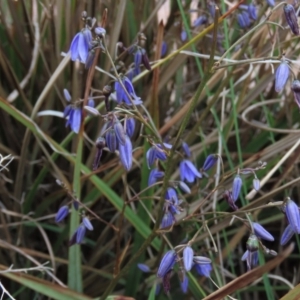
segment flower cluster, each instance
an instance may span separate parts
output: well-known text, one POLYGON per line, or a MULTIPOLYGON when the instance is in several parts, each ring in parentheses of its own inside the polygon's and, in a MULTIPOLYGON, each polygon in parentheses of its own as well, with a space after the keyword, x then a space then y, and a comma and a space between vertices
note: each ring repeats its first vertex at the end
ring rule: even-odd
POLYGON ((211 261, 209 258, 202 256, 198 256, 194 255, 194 251, 190 245, 180 245, 175 247, 181 251, 170 250, 165 253, 160 263, 157 273, 157 277, 162 279, 164 291, 168 293, 170 289, 170 280, 172 272, 177 263, 179 265, 179 269, 181 286, 182 291, 185 293, 187 292, 188 284, 188 278, 185 272, 190 272, 194 268, 200 276, 210 277, 210 271, 212 270, 211 261), (180 256, 179 251, 183 252, 181 258, 180 256))

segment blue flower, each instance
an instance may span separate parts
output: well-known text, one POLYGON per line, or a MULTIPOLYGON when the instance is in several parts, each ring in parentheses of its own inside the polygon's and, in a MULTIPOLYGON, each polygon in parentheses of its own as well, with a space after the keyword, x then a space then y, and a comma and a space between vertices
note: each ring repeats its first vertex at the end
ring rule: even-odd
POLYGON ((190 184, 191 183, 195 181, 196 177, 201 178, 202 178, 202 175, 198 171, 191 161, 187 160, 183 160, 180 164, 180 175, 181 181, 187 180, 190 184))
POLYGON ((275 5, 275 1, 273 0, 266 0, 267 4, 272 7, 276 6, 275 5))
POLYGON ((243 255, 241 259, 243 261, 247 260, 246 261, 247 263, 247 267, 248 271, 257 266, 258 264, 258 251, 252 251, 246 250, 246 251, 243 255))
POLYGON ((125 139, 125 145, 119 144, 119 148, 120 158, 122 164, 127 171, 128 171, 131 169, 132 165, 132 144, 129 137, 126 134, 125 139))
POLYGON ((193 265, 193 261, 194 253, 193 249, 189 246, 188 246, 184 248, 183 253, 183 262, 185 270, 188 272, 190 271, 193 265))
POLYGON ((65 206, 60 207, 60 208, 57 213, 55 217, 55 222, 59 223, 60 222, 64 219, 65 219, 69 212, 69 207, 65 205, 65 206))
POLYGON ((252 224, 254 231, 255 235, 256 235, 260 238, 269 241, 274 241, 274 237, 261 225, 259 223, 253 222, 252 224))
POLYGON ((285 4, 283 8, 286 19, 287 22, 291 30, 295 35, 299 35, 299 27, 296 13, 294 8, 293 5, 289 4, 285 4))
POLYGON ((137 265, 140 270, 145 273, 147 273, 151 272, 151 270, 148 265, 142 263, 138 263, 137 265))
MULTIPOLYGON (((149 148, 146 154, 146 158, 148 167, 149 169, 153 164, 156 159, 158 159, 164 161, 167 159, 167 155, 161 144, 156 144, 149 148)), ((172 147, 172 145, 165 143, 163 143, 165 149, 171 149, 172 147)))
POLYGON ((194 27, 198 27, 204 24, 206 24, 207 20, 206 16, 203 15, 199 17, 194 21, 193 25, 194 27))
POLYGON ((280 92, 281 92, 286 84, 287 81, 289 76, 289 67, 287 63, 288 62, 283 61, 276 70, 275 75, 275 91, 279 93, 280 92))
POLYGON ((202 170, 205 172, 212 168, 214 166, 218 159, 218 156, 214 154, 211 154, 207 156, 203 165, 202 170))
POLYGON ((285 245, 293 236, 295 233, 292 226, 289 224, 285 229, 282 235, 280 242, 281 245, 285 245))
POLYGON ((166 252, 162 259, 159 267, 157 273, 157 277, 162 278, 172 269, 176 262, 177 253, 173 250, 168 250, 170 251, 166 252))
POLYGON ((190 157, 191 155, 190 149, 187 143, 185 142, 182 143, 182 148, 184 152, 187 157, 190 157))
POLYGON ((90 42, 92 41, 92 35, 90 29, 86 28, 85 28, 80 31, 80 32, 76 34, 72 41, 70 48, 72 62, 78 59, 82 62, 85 63, 89 53, 90 42))
POLYGON ((159 179, 163 177, 164 176, 164 172, 157 170, 159 169, 154 168, 153 171, 152 169, 149 175, 148 182, 148 186, 152 186, 155 182, 156 184, 157 179, 159 179))
POLYGON ((139 47, 138 47, 136 51, 135 50, 134 59, 134 73, 136 77, 141 71, 140 66, 142 62, 142 52, 139 47))
POLYGON ((189 282, 188 278, 184 272, 183 279, 180 283, 181 289, 184 294, 186 294, 188 290, 188 286, 189 282))
POLYGON ((119 81, 116 81, 114 85, 114 86, 116 93, 116 100, 118 103, 119 104, 124 103, 128 105, 132 105, 132 101, 135 105, 139 105, 143 103, 142 102, 140 98, 136 95, 134 88, 131 82, 128 77, 124 76, 123 76, 121 80, 127 92, 126 93, 119 81), (131 97, 131 102, 129 98, 128 99, 127 93, 129 94, 131 97))
POLYGON ((289 198, 288 198, 286 202, 285 210, 286 216, 292 228, 295 233, 300 234, 300 216, 299 209, 295 202, 289 198))
POLYGON ((232 190, 232 196, 234 201, 236 201, 238 198, 241 190, 242 184, 242 180, 240 176, 238 175, 236 175, 233 181, 232 190))

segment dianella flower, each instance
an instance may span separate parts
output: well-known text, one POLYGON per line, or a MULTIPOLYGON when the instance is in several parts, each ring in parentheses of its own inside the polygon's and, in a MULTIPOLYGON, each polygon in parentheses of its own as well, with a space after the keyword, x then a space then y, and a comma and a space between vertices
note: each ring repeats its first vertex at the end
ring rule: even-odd
POLYGON ((176 262, 177 253, 173 250, 168 250, 170 251, 166 252, 161 261, 157 273, 157 277, 162 278, 172 269, 176 262))
POLYGON ((202 170, 205 172, 212 168, 214 166, 218 159, 218 156, 214 154, 209 154, 211 155, 208 155, 201 169, 202 170))
POLYGON ((295 35, 299 35, 299 28, 297 16, 294 8, 293 5, 289 4, 285 4, 283 8, 286 20, 291 30, 295 35))
POLYGON ((202 178, 202 174, 200 173, 199 172, 192 162, 188 160, 182 160, 179 167, 180 169, 180 175, 181 181, 183 181, 185 180, 189 182, 190 183, 194 182, 197 177, 200 178, 202 178))
POLYGON ((148 167, 150 170, 150 168, 154 163, 156 159, 158 159, 164 161, 167 159, 167 155, 166 151, 172 148, 172 145, 165 143, 163 143, 163 147, 161 144, 153 144, 153 146, 147 150, 146 157, 148 167))
POLYGON ((209 258, 202 256, 194 256, 193 260, 194 264, 194 267, 199 275, 202 276, 209 277, 210 275, 211 269, 212 271, 211 261, 209 258))
POLYGON ((148 186, 150 186, 157 182, 157 180, 162 178, 164 176, 164 172, 163 171, 159 171, 157 168, 153 168, 155 169, 152 169, 149 175, 148 182, 148 186))
POLYGON ((295 202, 289 198, 287 198, 287 200, 285 203, 285 213, 289 223, 294 231, 295 233, 300 234, 300 216, 299 209, 295 202))
POLYGON ((198 27, 207 23, 207 21, 208 21, 206 16, 202 15, 196 19, 193 24, 193 27, 198 27))
POLYGON ((282 62, 276 70, 275 75, 275 91, 279 93, 280 92, 281 92, 286 84, 287 81, 289 76, 289 67, 286 61, 282 61, 282 62))
POLYGON ((142 102, 140 98, 136 95, 134 88, 131 82, 128 77, 124 76, 121 76, 121 80, 123 84, 123 86, 121 85, 119 81, 116 81, 114 85, 115 90, 116 94, 116 102, 117 100, 118 104, 122 104, 123 103, 130 106, 133 102, 136 105, 142 104, 142 102), (126 93, 123 87, 124 86, 126 90, 126 93), (131 98, 130 100, 128 96, 128 94, 131 98))
POLYGON ((280 244, 283 245, 287 244, 291 238, 292 238, 295 233, 292 226, 289 224, 285 229, 281 237, 280 244))
POLYGON ((140 270, 145 273, 147 273, 151 272, 151 270, 149 266, 145 264, 141 263, 138 263, 137 265, 140 270))
POLYGON ((74 61, 78 59, 80 61, 84 63, 85 63, 87 58, 89 54, 89 47, 92 40, 92 36, 91 31, 89 28, 85 28, 80 31, 80 32, 76 34, 72 41, 70 48, 71 56, 71 60, 74 61))
POLYGON ((66 205, 65 205, 61 207, 60 208, 57 213, 55 217, 55 222, 59 223, 60 222, 65 219, 69 212, 69 207, 66 205))
MULTIPOLYGON (((71 130, 78 134, 79 130, 80 130, 82 115, 82 109, 73 104, 69 104, 64 110, 64 117, 67 118, 66 127, 70 125, 71 130)), ((65 90, 64 88, 64 94, 65 98, 69 103, 71 100, 71 96, 66 88, 65 90)))
POLYGON ((242 184, 242 180, 240 176, 238 175, 236 175, 233 181, 232 190, 232 196, 234 201, 236 201, 238 198, 241 190, 242 184))
POLYGON ((184 248, 183 253, 183 262, 185 270, 185 271, 189 272, 191 269, 193 265, 194 252, 192 248, 189 246, 188 246, 184 248))
POLYGON ((129 137, 126 134, 125 137, 125 141, 124 145, 120 144, 119 145, 119 149, 120 159, 122 164, 127 171, 128 171, 131 169, 132 165, 132 144, 129 137))
POLYGON ((126 118, 125 122, 126 132, 129 137, 132 137, 134 133, 135 129, 135 119, 132 117, 128 117, 130 118, 126 118))
POLYGON ((254 232, 257 237, 262 239, 265 240, 270 241, 274 241, 274 238, 263 226, 256 222, 252 222, 252 227, 253 225, 254 232))
POLYGON ((300 82, 299 80, 295 80, 292 82, 291 89, 293 92, 295 101, 299 108, 300 110, 300 82))
POLYGON ((186 294, 188 290, 188 287, 189 281, 187 276, 185 272, 183 275, 183 278, 181 282, 180 280, 180 283, 181 289, 184 294, 186 294))
POLYGON ((246 246, 247 246, 247 250, 244 254, 242 258, 242 260, 246 260, 247 261, 247 265, 248 271, 250 270, 257 265, 258 261, 258 256, 259 242, 257 237, 255 234, 251 234, 248 239, 246 246))
POLYGON ((184 152, 184 154, 188 157, 192 156, 191 155, 190 149, 187 143, 185 142, 182 143, 182 148, 184 152))

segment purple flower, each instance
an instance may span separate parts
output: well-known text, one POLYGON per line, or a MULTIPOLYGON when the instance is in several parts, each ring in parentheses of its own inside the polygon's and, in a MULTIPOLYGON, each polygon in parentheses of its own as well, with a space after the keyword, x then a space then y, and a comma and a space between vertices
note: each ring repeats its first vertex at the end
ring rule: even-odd
POLYGON ((283 8, 286 20, 294 35, 299 35, 299 27, 296 13, 294 8, 293 5, 289 4, 285 4, 283 8))
POLYGON ((135 119, 131 117, 130 117, 128 118, 127 118, 125 122, 126 122, 126 132, 129 137, 132 137, 134 133, 135 127, 135 119))
POLYGON ((162 278, 172 269, 176 262, 176 257, 177 255, 175 251, 173 250, 168 250, 170 251, 166 252, 161 261, 157 273, 157 277, 162 278))
POLYGON ((257 20, 257 10, 255 6, 256 5, 250 4, 248 6, 248 13, 251 19, 256 20, 257 20))
POLYGON ((202 178, 202 176, 198 171, 191 161, 187 160, 183 160, 180 164, 180 175, 181 181, 187 180, 190 184, 191 183, 195 181, 196 177, 201 178, 202 178))
MULTIPOLYGON (((164 149, 163 148, 160 144, 156 144, 149 148, 146 154, 146 158, 148 167, 150 170, 150 168, 153 164, 155 160, 155 159, 159 159, 163 161, 167 160, 167 156, 164 149)), ((164 147, 167 149, 171 149, 172 147, 172 145, 165 143, 164 142, 164 147)))
POLYGON ((161 57, 165 56, 167 52, 167 44, 164 40, 162 43, 161 50, 161 57))
POLYGON ((66 127, 70 125, 71 130, 78 134, 80 129, 81 122, 82 116, 82 110, 79 108, 72 108, 68 113, 68 119, 66 123, 66 127))
POLYGON ((254 231, 255 235, 262 239, 269 241, 274 241, 274 237, 261 225, 259 223, 253 222, 252 224, 254 231))
POLYGON ((236 201, 238 198, 241 190, 242 184, 242 180, 240 176, 238 175, 236 175, 233 182, 232 189, 232 196, 234 201, 236 201))
POLYGON ((191 193, 191 191, 187 184, 186 185, 183 181, 179 181, 178 185, 181 191, 182 191, 189 194, 191 193))
POLYGON ((126 134, 125 139, 125 143, 124 145, 120 144, 119 147, 120 158, 121 162, 126 170, 128 171, 131 169, 132 165, 132 144, 129 137, 126 134))
POLYGON ((212 168, 214 166, 218 159, 218 156, 214 154, 209 154, 211 155, 208 155, 203 165, 202 170, 205 172, 212 168))
POLYGON ((114 124, 114 128, 117 140, 120 145, 125 145, 126 139, 126 137, 124 129, 122 125, 118 119, 116 118, 115 117, 114 124))
POLYGON ((287 244, 290 239, 292 238, 295 233, 291 225, 289 224, 285 229, 281 237, 280 244, 283 245, 287 244))
POLYGON ((295 233, 299 234, 300 232, 300 216, 299 209, 295 202, 289 198, 288 198, 286 202, 285 208, 285 212, 290 225, 291 225, 295 233))
POLYGON ((184 152, 187 157, 190 157, 191 155, 190 149, 187 143, 185 142, 182 143, 182 148, 184 152))
POLYGON ((82 62, 85 63, 87 58, 89 54, 89 49, 90 43, 92 40, 92 35, 90 29, 86 28, 85 28, 80 31, 80 32, 76 34, 72 41, 70 48, 71 56, 71 60, 74 61, 78 59, 82 62))
POLYGON ((288 79, 289 75, 289 67, 287 63, 288 62, 283 61, 276 70, 275 75, 275 91, 279 93, 280 92, 282 91, 288 79))
POLYGON ((188 272, 190 271, 193 265, 193 261, 194 253, 193 249, 189 246, 188 246, 184 248, 183 253, 183 261, 185 270, 188 272))
POLYGON ((199 264, 200 265, 204 264, 204 265, 212 263, 210 262, 212 261, 208 258, 203 256, 194 256, 193 260, 195 264, 199 264))
POLYGON ((247 260, 246 261, 247 263, 247 267, 248 271, 257 266, 258 264, 258 251, 254 251, 252 252, 248 250, 246 250, 246 251, 243 255, 241 259, 243 261, 247 260))
POLYGON ((164 172, 157 170, 159 169, 153 168, 155 169, 151 170, 150 175, 149 173, 148 186, 154 185, 152 184, 156 183, 157 179, 159 179, 163 177, 164 176, 164 172))
POLYGON ((104 37, 106 33, 106 30, 104 28, 100 27, 96 27, 94 30, 95 34, 99 36, 100 37, 104 37))
POLYGON ((188 278, 184 272, 183 279, 180 283, 181 289, 184 294, 186 294, 188 290, 188 286, 189 282, 188 278))
POLYGON ((60 208, 57 213, 55 217, 55 222, 59 223, 60 222, 65 219, 69 212, 69 207, 65 205, 65 206, 60 207, 60 208))
POLYGON ((181 36, 181 41, 184 42, 187 40, 187 32, 184 30, 182 30, 181 33, 180 38, 181 36))
POLYGON ((291 89, 293 92, 295 101, 299 108, 300 110, 300 82, 299 80, 295 80, 292 82, 291 89))
POLYGON ((237 19, 239 26, 243 29, 247 28, 250 24, 250 20, 248 14, 244 12, 237 14, 237 19))
POLYGON ((198 27, 207 23, 207 20, 206 16, 203 15, 199 17, 194 21, 193 25, 194 27, 198 27))
POLYGON ((176 221, 175 217, 174 216, 171 212, 172 211, 167 210, 163 216, 160 226, 161 230, 162 229, 168 228, 174 225, 176 221))
POLYGON ((106 144, 109 150, 113 153, 115 152, 118 146, 118 143, 115 131, 113 128, 112 128, 107 131, 105 136, 106 144))
POLYGON ((151 272, 151 271, 148 265, 142 263, 138 263, 137 265, 140 270, 145 273, 147 273, 151 272))
POLYGON ((124 103, 129 106, 132 105, 132 102, 135 104, 136 105, 142 104, 142 102, 140 98, 136 95, 134 88, 131 82, 128 77, 124 76, 123 76, 121 80, 127 92, 127 93, 125 91, 119 81, 116 81, 114 85, 114 86, 116 93, 116 100, 119 104, 124 103), (129 96, 131 96, 132 101, 131 103, 130 99, 128 98, 127 94, 128 92, 129 96))
POLYGON ((257 191, 259 191, 260 187, 260 180, 259 179, 255 177, 253 180, 253 188, 257 191))
POLYGON ((89 219, 90 218, 85 217, 84 216, 82 220, 84 227, 85 225, 85 228, 91 231, 93 231, 94 228, 93 227, 89 219))
POLYGON ((199 275, 201 276, 210 277, 210 273, 212 270, 212 268, 211 263, 208 263, 204 264, 195 264, 194 267, 199 275))
POLYGON ((76 242, 77 244, 81 244, 84 238, 86 231, 86 226, 84 224, 80 224, 77 230, 76 237, 76 242))
MULTIPOLYGON (((79 130, 80 130, 82 115, 82 110, 80 107, 76 107, 74 104, 70 104, 66 106, 64 110, 64 117, 67 118, 66 127, 70 125, 71 130, 78 134, 79 130)), ((69 103, 71 100, 71 96, 66 88, 63 90, 65 98, 69 103)))
POLYGON ((270 6, 274 7, 275 5, 275 1, 273 0, 266 0, 267 4, 270 6))
POLYGON ((135 76, 139 74, 140 74, 141 70, 140 71, 140 67, 142 60, 142 52, 140 48, 138 47, 136 51, 135 50, 134 59, 134 72, 135 76))

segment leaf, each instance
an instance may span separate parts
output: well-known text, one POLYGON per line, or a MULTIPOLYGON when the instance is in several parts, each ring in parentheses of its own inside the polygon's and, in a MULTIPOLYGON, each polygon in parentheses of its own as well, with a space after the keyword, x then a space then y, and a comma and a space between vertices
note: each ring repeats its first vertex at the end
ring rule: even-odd
MULTIPOLYGON (((61 300, 91 300, 93 299, 82 294, 69 289, 50 282, 43 279, 38 278, 28 274, 20 273, 5 272, 0 274, 1 275, 12 280, 21 284, 22 285, 27 287, 52 299, 61 300)), ((0 265, 0 270, 6 270, 9 268, 3 265, 0 265)))

